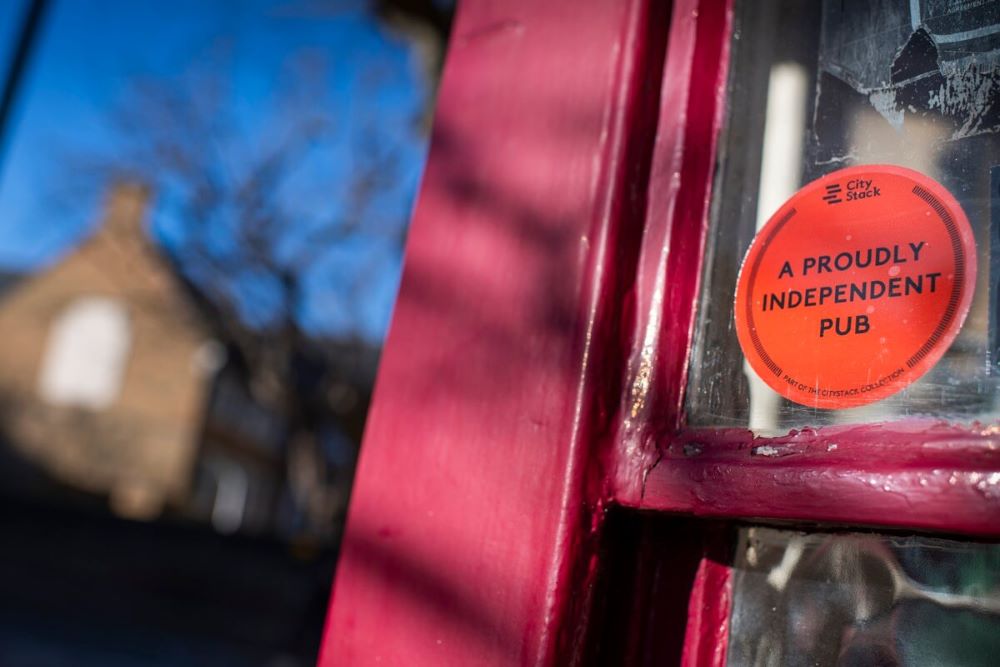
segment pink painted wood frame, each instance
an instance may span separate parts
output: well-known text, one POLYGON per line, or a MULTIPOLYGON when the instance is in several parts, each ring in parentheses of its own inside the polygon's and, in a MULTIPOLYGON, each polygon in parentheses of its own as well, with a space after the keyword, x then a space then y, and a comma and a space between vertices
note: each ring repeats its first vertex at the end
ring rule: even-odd
MULTIPOLYGON (((723 122, 733 16, 732 0, 682 0, 675 3, 662 82, 661 105, 650 177, 646 214, 632 295, 635 302, 633 332, 616 432, 607 466, 609 503, 676 512, 686 510, 647 502, 650 473, 659 469, 663 456, 662 447, 683 423, 683 397, 712 191, 716 146, 723 122)), ((686 600, 659 601, 659 605, 688 605, 688 615, 681 664, 687 667, 722 667, 726 660, 732 578, 722 539, 709 539, 702 547, 703 555, 686 600)), ((662 664, 663 657, 657 656, 653 661, 662 664)))
MULTIPOLYGON (((600 1, 466 0, 460 8, 444 76, 427 171, 414 217, 397 308, 385 350, 352 503, 320 664, 493 665, 577 664, 586 631, 604 508, 609 505, 715 517, 830 522, 995 536, 999 534, 997 429, 928 424, 808 431, 768 440, 742 432, 685 429, 683 400, 712 188, 715 145, 723 119, 732 15, 730 0, 676 0, 667 36, 662 4, 652 0, 600 1), (658 117, 647 108, 661 99, 658 117)), ((730 579, 723 559, 705 557, 690 593, 684 665, 723 665, 730 579)))
POLYGON ((706 557, 701 560, 689 597, 688 608, 688 620, 681 663, 682 667, 723 667, 726 663, 728 645, 729 621, 731 609, 733 569, 722 557, 706 557))
POLYGON ((678 11, 671 35, 663 89, 664 102, 650 180, 649 204, 636 281, 636 339, 629 357, 628 382, 612 495, 615 502, 642 509, 741 519, 772 519, 845 524, 963 534, 983 538, 1000 538, 1000 426, 995 424, 964 426, 924 420, 889 424, 802 430, 777 438, 760 438, 748 431, 688 430, 683 408, 695 317, 695 304, 707 236, 715 148, 724 109, 730 13, 720 9, 725 3, 701 2, 690 16, 678 11), (676 111, 682 99, 687 112, 676 111), (683 30, 685 21, 699 24, 683 30))
POLYGON ((748 432, 686 431, 666 440, 661 458, 649 474, 640 507, 701 515, 830 523, 950 533, 990 539, 1000 537, 1000 438, 995 427, 964 428, 936 422, 915 421, 902 424, 808 429, 779 438, 756 438, 748 432))
POLYGON ((324 665, 490 666, 568 664, 580 659, 588 605, 584 583, 594 565, 589 559, 607 490, 600 452, 614 433, 629 337, 628 303, 641 232, 669 16, 666 3, 656 0, 466 0, 459 8, 441 87, 428 163, 409 237, 401 288, 383 356, 356 480, 319 664, 324 665))

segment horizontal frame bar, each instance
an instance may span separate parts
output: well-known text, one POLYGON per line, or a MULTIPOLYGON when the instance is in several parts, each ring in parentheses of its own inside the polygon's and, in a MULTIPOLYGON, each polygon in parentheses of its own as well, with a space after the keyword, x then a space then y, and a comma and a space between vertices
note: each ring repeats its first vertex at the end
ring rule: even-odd
POLYGON ((726 518, 836 523, 963 534, 983 538, 1000 538, 1000 426, 980 426, 963 428, 936 421, 918 420, 895 424, 832 427, 819 430, 803 429, 778 438, 760 438, 747 431, 686 431, 669 440, 661 450, 662 457, 649 472, 638 508, 726 518))

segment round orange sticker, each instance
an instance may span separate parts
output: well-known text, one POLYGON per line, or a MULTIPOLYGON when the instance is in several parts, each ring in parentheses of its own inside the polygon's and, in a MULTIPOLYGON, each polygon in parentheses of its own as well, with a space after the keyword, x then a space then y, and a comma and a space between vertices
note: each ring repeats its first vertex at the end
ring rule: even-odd
POLYGON ((735 323, 740 344, 753 370, 779 394, 797 403, 820 408, 844 408, 867 404, 894 394, 923 375, 941 358, 961 328, 972 301, 976 272, 975 236, 960 205, 943 186, 918 172, 894 166, 870 165, 838 170, 805 186, 776 212, 752 242, 741 267, 735 298, 735 323))

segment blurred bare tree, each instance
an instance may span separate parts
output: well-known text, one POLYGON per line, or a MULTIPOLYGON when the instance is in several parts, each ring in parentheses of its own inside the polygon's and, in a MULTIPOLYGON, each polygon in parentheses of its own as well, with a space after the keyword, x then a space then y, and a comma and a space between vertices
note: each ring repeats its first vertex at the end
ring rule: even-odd
MULTIPOLYGON (((228 342, 235 345, 254 372, 253 383, 255 394, 273 404, 287 387, 291 351, 302 346, 301 320, 306 307, 307 281, 321 261, 328 260, 332 250, 349 246, 359 253, 372 255, 364 269, 341 277, 339 305, 349 311, 339 319, 349 325, 359 322, 367 281, 383 259, 377 250, 400 245, 406 220, 389 219, 379 210, 384 195, 398 179, 396 147, 367 126, 353 152, 349 179, 339 189, 331 176, 306 185, 324 203, 320 210, 304 210, 294 182, 307 170, 320 171, 334 122, 316 92, 326 90, 315 62, 297 61, 263 110, 249 124, 224 80, 213 73, 190 75, 174 81, 138 80, 111 121, 123 140, 124 151, 112 156, 104 169, 111 179, 143 181, 157 197, 166 249, 182 275, 189 279, 214 315, 214 324, 228 342)), ((347 330, 344 335, 361 335, 360 331, 347 330)))
MULTIPOLYGON (((141 182, 152 194, 156 213, 154 228, 162 250, 219 339, 237 360, 254 399, 280 416, 287 427, 287 475, 292 494, 314 532, 320 532, 345 509, 349 480, 329 465, 319 433, 334 422, 355 445, 360 444, 374 370, 377 349, 361 326, 373 278, 397 263, 406 230, 405 207, 393 206, 401 180, 399 131, 426 132, 452 14, 451 4, 409 0, 380 0, 372 6, 381 22, 409 42, 425 75, 426 97, 405 128, 380 126, 375 119, 351 130, 350 165, 330 164, 332 142, 345 140, 328 101, 330 76, 323 56, 303 50, 286 61, 275 88, 252 104, 235 90, 224 49, 201 61, 194 70, 172 77, 134 78, 108 117, 115 148, 110 154, 74 158, 88 174, 102 182, 141 182), (320 335, 304 326, 317 301, 312 297, 318 281, 324 288, 323 308, 339 309, 323 319, 340 324, 335 334, 320 335)), ((336 13, 336 2, 289 2, 280 6, 282 14, 336 13)), ((360 73, 361 87, 376 90, 382 84, 377 62, 360 73)))
POLYGON ((397 262, 407 221, 387 210, 385 198, 399 185, 398 147, 375 127, 363 127, 355 140, 350 168, 331 169, 328 153, 336 122, 323 102, 328 86, 322 61, 307 55, 293 60, 280 77, 280 88, 269 93, 264 108, 245 109, 216 65, 171 80, 137 79, 109 119, 119 147, 91 171, 104 181, 139 181, 153 193, 160 245, 216 335, 235 359, 255 400, 281 417, 287 429, 288 482, 295 502, 306 518, 310 532, 321 533, 346 505, 345 471, 331 470, 322 449, 321 430, 334 424, 359 444, 376 357, 361 324, 372 278, 397 262), (325 294, 335 290, 323 307, 341 309, 333 319, 342 324, 336 334, 310 334, 303 326, 317 279, 324 281, 325 294), (325 276, 340 257, 349 256, 349 266, 325 276), (335 182, 335 174, 346 174, 342 183, 335 182))

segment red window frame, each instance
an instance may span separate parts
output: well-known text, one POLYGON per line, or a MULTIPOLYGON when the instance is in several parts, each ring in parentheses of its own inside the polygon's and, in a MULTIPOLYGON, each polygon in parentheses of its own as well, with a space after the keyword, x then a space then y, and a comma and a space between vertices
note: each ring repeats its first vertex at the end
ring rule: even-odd
MULTIPOLYGON (((683 402, 719 133, 725 104, 732 11, 731 0, 594 0, 465 0, 459 8, 441 88, 429 159, 407 246, 403 280, 381 365, 343 544, 320 664, 517 665, 585 664, 594 620, 593 598, 607 544, 607 509, 613 507, 738 520, 787 520, 947 532, 990 539, 1000 536, 1000 500, 976 485, 1000 468, 1000 438, 996 427, 965 428, 928 422, 805 430, 777 438, 756 438, 749 431, 686 429, 683 402)), ((690 583, 667 602, 688 607, 684 633, 683 665, 724 664, 731 572, 710 539, 699 540, 690 583)))

